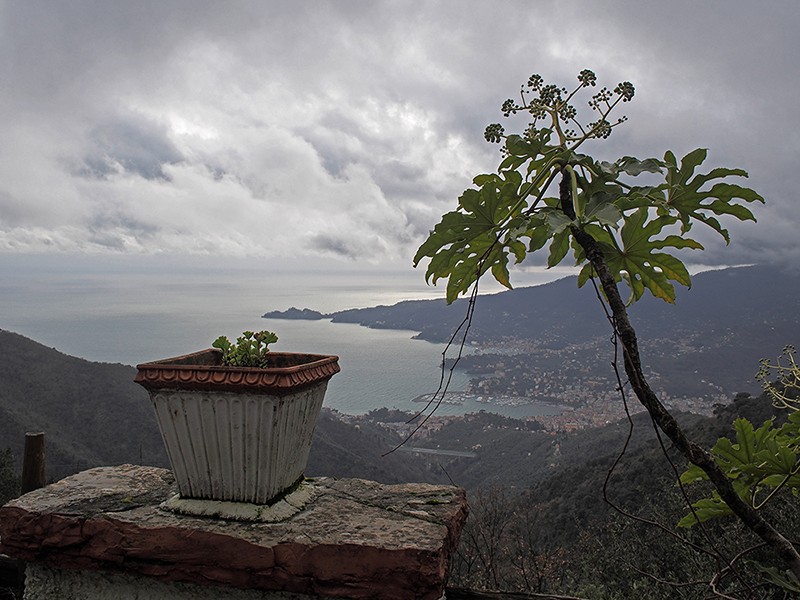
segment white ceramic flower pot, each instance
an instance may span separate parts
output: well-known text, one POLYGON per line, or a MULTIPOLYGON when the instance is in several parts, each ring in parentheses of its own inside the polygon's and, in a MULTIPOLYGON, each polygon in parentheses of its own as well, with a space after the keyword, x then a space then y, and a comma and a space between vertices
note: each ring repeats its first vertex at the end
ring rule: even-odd
POLYGON ((221 353, 212 349, 188 355, 139 365, 135 381, 148 389, 181 497, 188 498, 269 504, 293 488, 302 478, 308 459, 313 433, 329 379, 339 370, 337 356, 284 353, 270 353, 271 366, 267 369, 226 367, 220 366, 221 353))

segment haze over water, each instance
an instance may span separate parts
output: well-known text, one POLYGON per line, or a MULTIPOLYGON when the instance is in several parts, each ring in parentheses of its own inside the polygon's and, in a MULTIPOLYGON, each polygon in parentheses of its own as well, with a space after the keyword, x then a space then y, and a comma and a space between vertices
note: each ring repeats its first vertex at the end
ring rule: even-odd
MULTIPOLYGON (((203 262, 177 265, 156 258, 97 257, 72 261, 68 256, 54 265, 52 257, 0 256, 0 328, 18 333, 62 352, 89 360, 133 365, 205 348, 223 333, 232 339, 246 330, 271 329, 281 337, 274 350, 339 354, 342 371, 331 380, 325 405, 346 413, 360 414, 379 407, 395 407, 410 411, 422 409, 423 404, 411 402, 414 397, 435 391, 439 385, 442 345, 412 339, 415 331, 373 330, 353 324, 264 319, 259 316, 270 310, 284 310, 292 306, 330 312, 349 308, 393 304, 405 299, 440 298, 444 289, 426 286, 422 270, 407 269, 394 272, 358 270, 333 275, 323 269, 299 271, 278 268, 268 273, 256 265, 203 262)), ((442 405, 437 414, 460 414, 485 409, 513 416, 558 412, 549 406, 493 407, 468 399, 463 406, 442 405)), ((450 390, 462 391, 470 377, 455 371, 450 390)))

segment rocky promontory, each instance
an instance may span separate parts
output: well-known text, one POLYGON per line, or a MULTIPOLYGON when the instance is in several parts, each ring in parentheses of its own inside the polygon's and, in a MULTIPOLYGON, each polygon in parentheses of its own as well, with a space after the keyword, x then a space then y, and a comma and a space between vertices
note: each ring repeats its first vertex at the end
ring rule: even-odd
POLYGON ((297 320, 319 320, 329 318, 329 315, 326 315, 317 311, 306 308, 300 309, 292 307, 284 311, 271 311, 263 314, 262 317, 263 318, 297 320))

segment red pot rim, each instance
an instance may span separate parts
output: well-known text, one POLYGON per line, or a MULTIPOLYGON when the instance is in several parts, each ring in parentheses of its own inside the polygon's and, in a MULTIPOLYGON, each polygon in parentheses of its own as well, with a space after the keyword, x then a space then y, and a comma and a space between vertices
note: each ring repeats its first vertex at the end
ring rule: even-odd
POLYGON ((326 381, 340 371, 338 356, 300 353, 270 352, 269 359, 275 366, 265 368, 221 366, 222 352, 212 348, 185 355, 137 365, 137 374, 134 381, 150 391, 173 389, 191 390, 243 392, 275 394, 280 395, 290 393, 302 388, 326 381))

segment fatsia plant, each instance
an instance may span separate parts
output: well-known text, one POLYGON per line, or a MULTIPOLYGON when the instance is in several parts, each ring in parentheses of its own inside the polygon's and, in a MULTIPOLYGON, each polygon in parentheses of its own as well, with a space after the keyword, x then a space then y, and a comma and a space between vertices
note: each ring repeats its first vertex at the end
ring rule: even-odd
MULTIPOLYGON (((743 501, 757 510, 763 508, 782 488, 796 495, 800 494, 800 465, 798 458, 800 439, 800 412, 793 411, 786 422, 776 427, 773 419, 766 421, 757 430, 748 419, 741 418, 734 420, 735 442, 725 436, 717 440, 711 451, 716 462, 732 481, 732 485, 743 501)), ((683 527, 690 527, 700 522, 733 514, 731 509, 715 491, 710 497, 692 503, 693 510, 678 523, 683 527)), ((687 484, 708 479, 706 472, 692 464, 681 476, 681 482, 687 484)))
MULTIPOLYGON (((775 408, 789 411, 786 421, 777 426, 774 419, 767 420, 757 430, 749 420, 741 418, 734 420, 735 441, 725 437, 718 439, 710 452, 719 467, 731 481, 732 486, 743 502, 757 511, 761 510, 781 492, 789 492, 795 497, 800 496, 800 398, 800 366, 797 362, 795 348, 788 344, 775 364, 764 358, 757 376, 775 408), (771 376, 778 376, 776 381, 771 380, 771 376)), ((683 527, 690 527, 705 521, 734 515, 731 508, 715 489, 709 497, 702 498, 691 505, 691 510, 678 524, 683 527)), ((784 573, 773 568, 761 568, 765 575, 772 583, 792 592, 800 592, 800 579, 792 571, 784 573)), ((681 484, 690 484, 707 480, 707 474, 695 465, 691 465, 680 477, 681 484)))
MULTIPOLYGON (((757 510, 761 509, 781 490, 789 490, 795 497, 800 494, 800 370, 794 346, 788 344, 774 365, 767 359, 760 360, 761 368, 756 375, 775 408, 788 410, 787 420, 777 427, 774 418, 765 422, 757 430, 748 419, 740 418, 734 421, 735 441, 725 437, 720 438, 710 450, 716 462, 732 481, 733 486, 743 501, 757 510), (776 382, 770 378, 777 374, 776 382)), ((680 526, 689 527, 706 520, 732 515, 732 510, 715 492, 711 497, 702 499, 694 503, 692 512, 681 520, 680 526)), ((681 483, 693 483, 707 479, 706 473, 693 464, 681 476, 681 483)))
POLYGON ((588 101, 598 119, 584 126, 580 123, 574 103, 580 92, 597 84, 594 73, 585 69, 578 77, 579 83, 572 91, 545 84, 541 77, 534 74, 520 92, 521 101, 507 100, 502 108, 505 115, 526 112, 532 119, 522 135, 506 135, 500 123, 487 126, 485 136, 489 142, 505 142, 502 151, 505 157, 496 173, 479 175, 473 179, 475 186, 460 196, 458 210, 447 213, 415 255, 414 264, 430 257, 426 277, 431 283, 446 277, 448 302, 467 292, 475 281, 489 269, 497 280, 510 288, 508 260, 518 263, 549 243, 548 268, 563 262, 572 246, 577 264, 583 264, 578 283, 582 286, 593 273, 593 266, 575 233, 590 235, 617 283, 624 279, 632 291, 631 302, 640 298, 646 289, 663 300, 675 302, 674 282, 689 287, 690 275, 678 256, 663 250, 702 249, 703 245, 686 235, 697 221, 709 226, 729 241, 729 234, 716 217, 724 215, 755 221, 753 214, 742 202, 764 201, 754 190, 726 181, 730 177, 747 177, 745 170, 718 168, 702 174, 695 172, 708 156, 705 148, 692 151, 679 161, 669 150, 662 159, 625 156, 613 162, 600 161, 577 151, 588 141, 608 138, 614 128, 626 121, 625 116, 609 121, 615 107, 634 98, 633 84, 623 81, 611 91, 604 87, 588 101), (632 185, 631 180, 644 173, 660 175, 662 180, 652 185, 632 185), (558 178, 561 183, 558 197, 547 196, 558 178), (680 236, 674 232, 678 223, 680 236))
POLYGON ((473 186, 460 196, 457 209, 445 214, 415 255, 414 266, 428 259, 426 278, 431 283, 446 279, 448 303, 469 292, 487 271, 501 283, 511 288, 509 263, 519 263, 535 252, 546 251, 548 268, 562 263, 570 253, 581 268, 577 285, 596 280, 614 332, 622 347, 625 372, 634 394, 674 445, 712 482, 721 501, 783 558, 794 573, 800 577, 800 556, 792 544, 739 495, 730 480, 708 451, 688 438, 651 389, 642 370, 636 333, 629 321, 627 307, 647 292, 670 303, 675 301, 675 284, 690 287, 690 274, 678 254, 687 249, 704 249, 691 235, 696 224, 707 226, 729 242, 731 237, 719 218, 756 221, 747 204, 765 201, 756 191, 738 184, 747 174, 744 170, 719 167, 700 172, 708 151, 698 148, 679 159, 669 150, 660 158, 641 159, 626 155, 610 163, 581 152, 591 142, 607 139, 627 118, 611 116, 619 106, 632 100, 636 89, 629 81, 592 93, 598 79, 589 69, 581 71, 572 90, 547 83, 535 74, 521 88, 518 100, 506 99, 501 108, 504 116, 527 115, 527 126, 521 134, 507 134, 498 122, 486 127, 485 140, 502 144, 498 172, 476 175, 473 186), (576 106, 583 93, 587 96, 593 120, 580 120, 576 106), (623 282, 631 289, 625 301, 617 285, 623 282))

